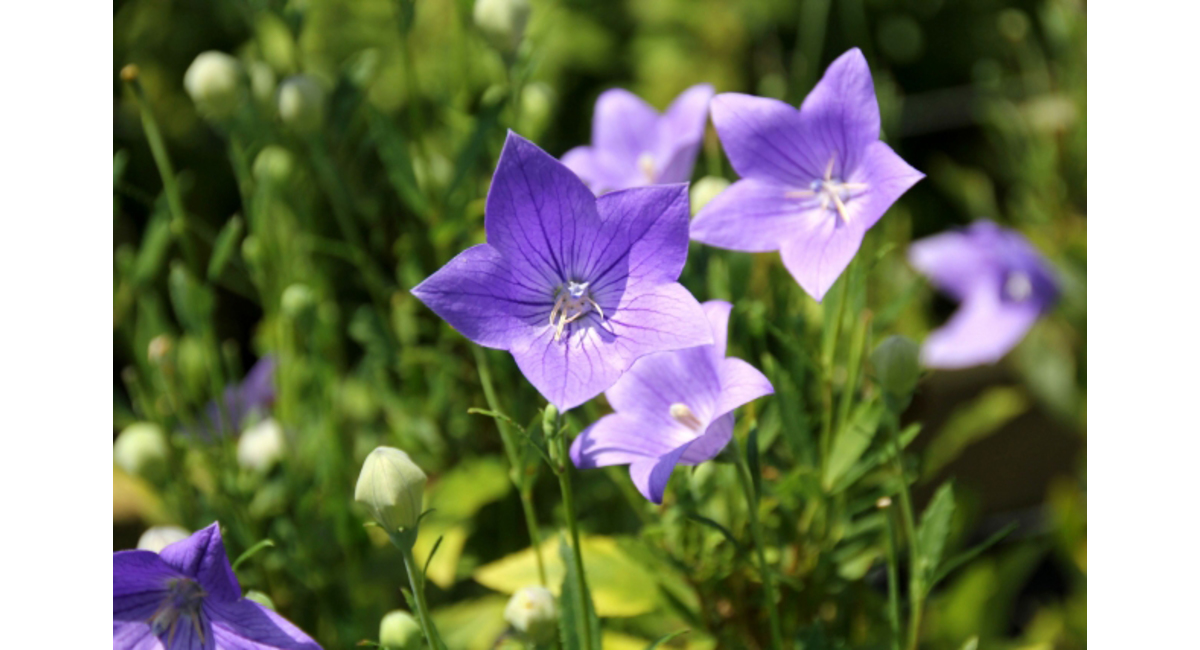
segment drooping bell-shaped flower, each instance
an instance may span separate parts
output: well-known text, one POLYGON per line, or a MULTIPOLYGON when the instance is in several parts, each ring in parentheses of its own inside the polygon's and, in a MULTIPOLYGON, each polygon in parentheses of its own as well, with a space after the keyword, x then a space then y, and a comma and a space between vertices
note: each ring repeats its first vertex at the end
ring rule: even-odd
POLYGON ((959 309, 943 327, 931 333, 921 346, 921 362, 928 367, 950 369, 997 362, 1018 343, 1041 315, 1052 307, 1058 296, 1058 284, 1047 262, 1020 233, 1000 227, 989 221, 979 221, 965 229, 932 236, 913 243, 909 250, 909 260, 913 267, 928 277, 936 287, 961 303, 959 309))
POLYGON ((113 554, 113 650, 128 650, 148 648, 174 650, 319 650, 319 646, 301 630, 273 611, 241 595, 241 589, 228 561, 217 522, 183 540, 171 544, 158 553, 146 550, 119 551, 113 554))
POLYGON ((594 107, 592 145, 576 147, 563 155, 562 162, 573 171, 597 194, 639 186, 685 182, 690 179, 707 123, 709 103, 714 91, 709 84, 700 84, 686 90, 661 114, 634 94, 622 89, 611 89, 601 94, 594 107))
POLYGON ((567 167, 526 140, 511 132, 499 160, 487 199, 485 222, 487 243, 464 250, 411 292, 463 335, 480 345, 509 351, 526 378, 561 412, 580 405, 611 386, 638 358, 651 353, 712 343, 712 334, 699 303, 677 280, 687 257, 688 189, 682 184, 631 189, 595 197, 567 167))
POLYGON ((728 321, 732 305, 722 301, 709 301, 703 305, 715 342, 709 345, 651 355, 641 359, 604 394, 616 412, 602 418, 582 432, 573 442, 570 454, 575 465, 581 469, 628 464, 635 487, 650 501, 661 504, 667 482, 676 465, 695 465, 714 458, 728 443, 733 433, 734 409, 756 398, 773 393, 773 387, 763 374, 744 360, 725 357, 728 321))
POLYGON ((901 194, 923 177, 880 141, 880 116, 870 71, 860 50, 852 49, 833 62, 798 110, 782 101, 733 93, 717 95, 711 103, 713 121, 728 158, 742 179, 711 201, 698 214, 691 227, 691 239, 717 247, 750 252, 779 251, 787 269, 806 292, 819 302, 857 252, 864 236, 901 194))

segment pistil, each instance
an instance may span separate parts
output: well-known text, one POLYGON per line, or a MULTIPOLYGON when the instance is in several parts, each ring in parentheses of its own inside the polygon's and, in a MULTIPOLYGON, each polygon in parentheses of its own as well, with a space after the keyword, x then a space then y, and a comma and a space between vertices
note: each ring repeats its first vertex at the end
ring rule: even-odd
POLYGON ((670 407, 670 414, 673 419, 687 427, 698 434, 704 426, 701 421, 686 404, 680 403, 673 403, 670 407))

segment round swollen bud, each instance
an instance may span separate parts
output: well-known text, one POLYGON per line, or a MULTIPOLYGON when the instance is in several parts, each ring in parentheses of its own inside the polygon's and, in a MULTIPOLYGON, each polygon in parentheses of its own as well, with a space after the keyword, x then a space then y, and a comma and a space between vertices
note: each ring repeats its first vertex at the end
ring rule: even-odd
POLYGON ((372 517, 390 534, 415 527, 421 512, 426 475, 409 457, 405 452, 389 447, 378 447, 369 454, 364 462, 355 490, 355 500, 368 508, 372 517))
POLYGON ((114 462, 127 473, 151 480, 161 477, 164 473, 167 465, 168 447, 166 436, 160 427, 152 423, 138 422, 126 427, 118 436, 114 444, 114 462))
POLYGON ((274 70, 267 63, 259 61, 250 64, 248 70, 251 92, 257 102, 264 105, 269 105, 274 98, 276 89, 276 78, 274 70))
POLYGON ((690 201, 691 213, 693 216, 718 195, 730 186, 730 181, 721 177, 709 176, 705 176, 692 185, 690 189, 690 201))
POLYGON ((262 149, 256 157, 253 164, 253 174, 256 180, 261 183, 270 183, 276 185, 282 185, 290 176, 294 167, 294 160, 292 154, 286 149, 277 145, 268 145, 262 149))
POLYGON ((141 550, 147 550, 157 553, 161 552, 166 546, 187 538, 192 534, 182 527, 171 525, 162 525, 149 527, 138 539, 137 548, 141 550))
POLYGON ((423 644, 423 634, 419 623, 409 612, 402 610, 393 610, 385 615, 380 622, 379 644, 389 650, 420 650, 423 644))
POLYGON ((488 40, 498 49, 504 52, 510 52, 516 49, 524 35, 530 12, 529 0, 476 0, 473 13, 474 22, 488 40))
POLYGON ((185 73, 183 83, 185 89, 203 115, 219 119, 229 117, 236 110, 240 95, 240 81, 242 70, 240 62, 231 55, 216 51, 206 51, 197 56, 185 73))
POLYGON ((301 133, 310 133, 320 128, 324 120, 325 110, 325 90, 315 78, 309 75, 302 74, 289 77, 280 84, 277 97, 279 115, 284 124, 301 133))
POLYGON ((871 357, 876 373, 876 380, 885 393, 898 398, 905 399, 909 397, 914 389, 919 378, 919 346, 906 336, 892 335, 878 345, 871 357))
POLYGON ((270 469, 281 459, 284 454, 286 439, 282 426, 272 418, 266 418, 243 432, 237 443, 237 461, 240 466, 253 471, 264 472, 270 469))
POLYGON ((530 586, 518 590, 510 599, 505 609, 504 617, 516 631, 535 643, 547 642, 554 638, 557 625, 557 610, 553 594, 546 588, 539 586, 530 586))
POLYGON ((309 313, 315 308, 317 302, 312 290, 306 285, 302 283, 295 283, 288 286, 281 295, 281 310, 288 316, 294 319, 309 313))

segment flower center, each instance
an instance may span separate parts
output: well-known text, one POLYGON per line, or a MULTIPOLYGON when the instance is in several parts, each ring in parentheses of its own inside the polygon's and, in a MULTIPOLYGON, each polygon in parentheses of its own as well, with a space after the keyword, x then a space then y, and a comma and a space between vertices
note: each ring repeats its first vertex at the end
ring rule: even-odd
POLYGON ((198 583, 192 579, 180 577, 167 581, 167 595, 148 621, 156 637, 166 632, 168 636, 167 647, 171 646, 181 618, 189 621, 193 627, 198 638, 203 642, 202 612, 201 607, 206 594, 198 583))
POLYGON ((637 165, 644 177, 647 183, 653 183, 655 178, 655 161, 653 155, 649 153, 642 153, 637 160, 637 165))
POLYGON ((1018 271, 1010 274, 1005 281, 1004 292, 1009 299, 1015 302, 1020 302, 1025 300, 1031 296, 1033 289, 1031 281, 1028 275, 1022 271, 1018 271))
POLYGON ((836 156, 832 156, 829 161, 823 178, 813 180, 807 190, 799 190, 788 192, 785 197, 795 199, 804 199, 815 198, 820 201, 820 208, 823 212, 833 206, 843 223, 848 223, 849 219, 846 207, 846 203, 855 196, 852 193, 867 189, 866 183, 850 183, 834 177, 833 174, 836 156))
POLYGON ((597 302, 592 298, 588 289, 588 283, 571 281, 564 287, 556 288, 556 299, 549 320, 550 325, 555 327, 555 341, 559 341, 566 326, 594 310, 604 319, 603 311, 597 302))
POLYGON ((673 419, 697 433, 701 431, 703 424, 700 419, 696 416, 688 406, 682 403, 673 403, 670 407, 670 414, 673 419))

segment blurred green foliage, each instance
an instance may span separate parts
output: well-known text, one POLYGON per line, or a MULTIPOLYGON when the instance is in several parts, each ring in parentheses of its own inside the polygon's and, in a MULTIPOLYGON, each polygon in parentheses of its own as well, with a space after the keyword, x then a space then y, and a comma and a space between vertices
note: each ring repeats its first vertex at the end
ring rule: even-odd
MULTIPOLYGON (((850 46, 862 47, 873 68, 887 142, 927 176, 872 231, 847 276, 846 334, 859 334, 867 351, 891 332, 921 340, 951 309, 918 280, 902 255, 910 240, 985 216, 1019 229, 1055 263, 1064 297, 999 369, 943 379, 992 387, 946 400, 937 376, 925 379, 899 436, 929 451, 909 479, 957 478, 953 497, 934 496, 920 532, 932 595, 921 637, 926 647, 1086 647, 1086 94, 1086 13, 1077 0, 679 0, 608 2, 533 0, 524 37, 475 21, 472 0, 216 0, 129 0, 116 2, 114 59, 139 68, 131 85, 114 72, 114 431, 148 420, 170 433, 166 472, 132 476, 114 466, 114 523, 118 547, 128 547, 147 523, 175 523, 195 529, 219 518, 233 558, 265 538, 275 542, 238 567, 242 586, 269 594, 279 610, 331 649, 374 638, 384 613, 403 606, 403 564, 383 536, 365 528, 351 497, 362 458, 380 443, 405 449, 430 476, 418 559, 431 552, 429 599, 452 648, 489 648, 504 631, 502 596, 536 579, 519 499, 494 419, 467 410, 486 407, 476 360, 489 365, 502 411, 519 423, 538 422, 542 403, 506 355, 472 347, 407 292, 464 247, 483 241, 483 198, 507 128, 516 130, 555 155, 589 140, 592 102, 607 87, 627 87, 660 108, 695 82, 799 102, 831 60, 850 46), (996 512, 954 462, 973 446, 1011 434, 1015 426, 1075 440, 1021 512, 1019 531, 947 576, 957 554, 1001 527, 1013 511, 996 512), (208 403, 266 353, 277 359, 275 417, 287 433, 282 460, 266 472, 237 465, 236 439, 204 443, 187 433, 208 403), (195 105, 184 90, 184 71, 203 50, 227 51, 239 62, 231 111, 195 105)), ((780 585, 786 632, 805 648, 887 647, 887 511, 876 506, 895 491, 880 395, 870 370, 853 384, 852 354, 833 339, 837 291, 821 306, 802 294, 774 255, 749 255, 693 246, 682 281, 698 298, 733 301, 730 352, 764 369, 778 393, 742 410, 738 432, 757 418, 762 518, 780 585), (825 454, 819 439, 837 395, 855 401, 825 454)), ((718 461, 676 473, 661 509, 640 499, 621 468, 576 474, 587 561, 608 648, 643 648, 654 638, 689 627, 662 647, 763 647, 766 622, 735 465, 718 461)), ((557 562, 559 502, 553 479, 542 476, 533 491, 547 561, 557 562)), ((735 178, 711 128, 695 174, 735 178)), ((567 416, 573 433, 607 411, 598 399, 567 416)), ((537 474, 538 457, 524 445, 517 473, 537 474)), ((1022 456, 1001 472, 1020 483, 1022 456)))

